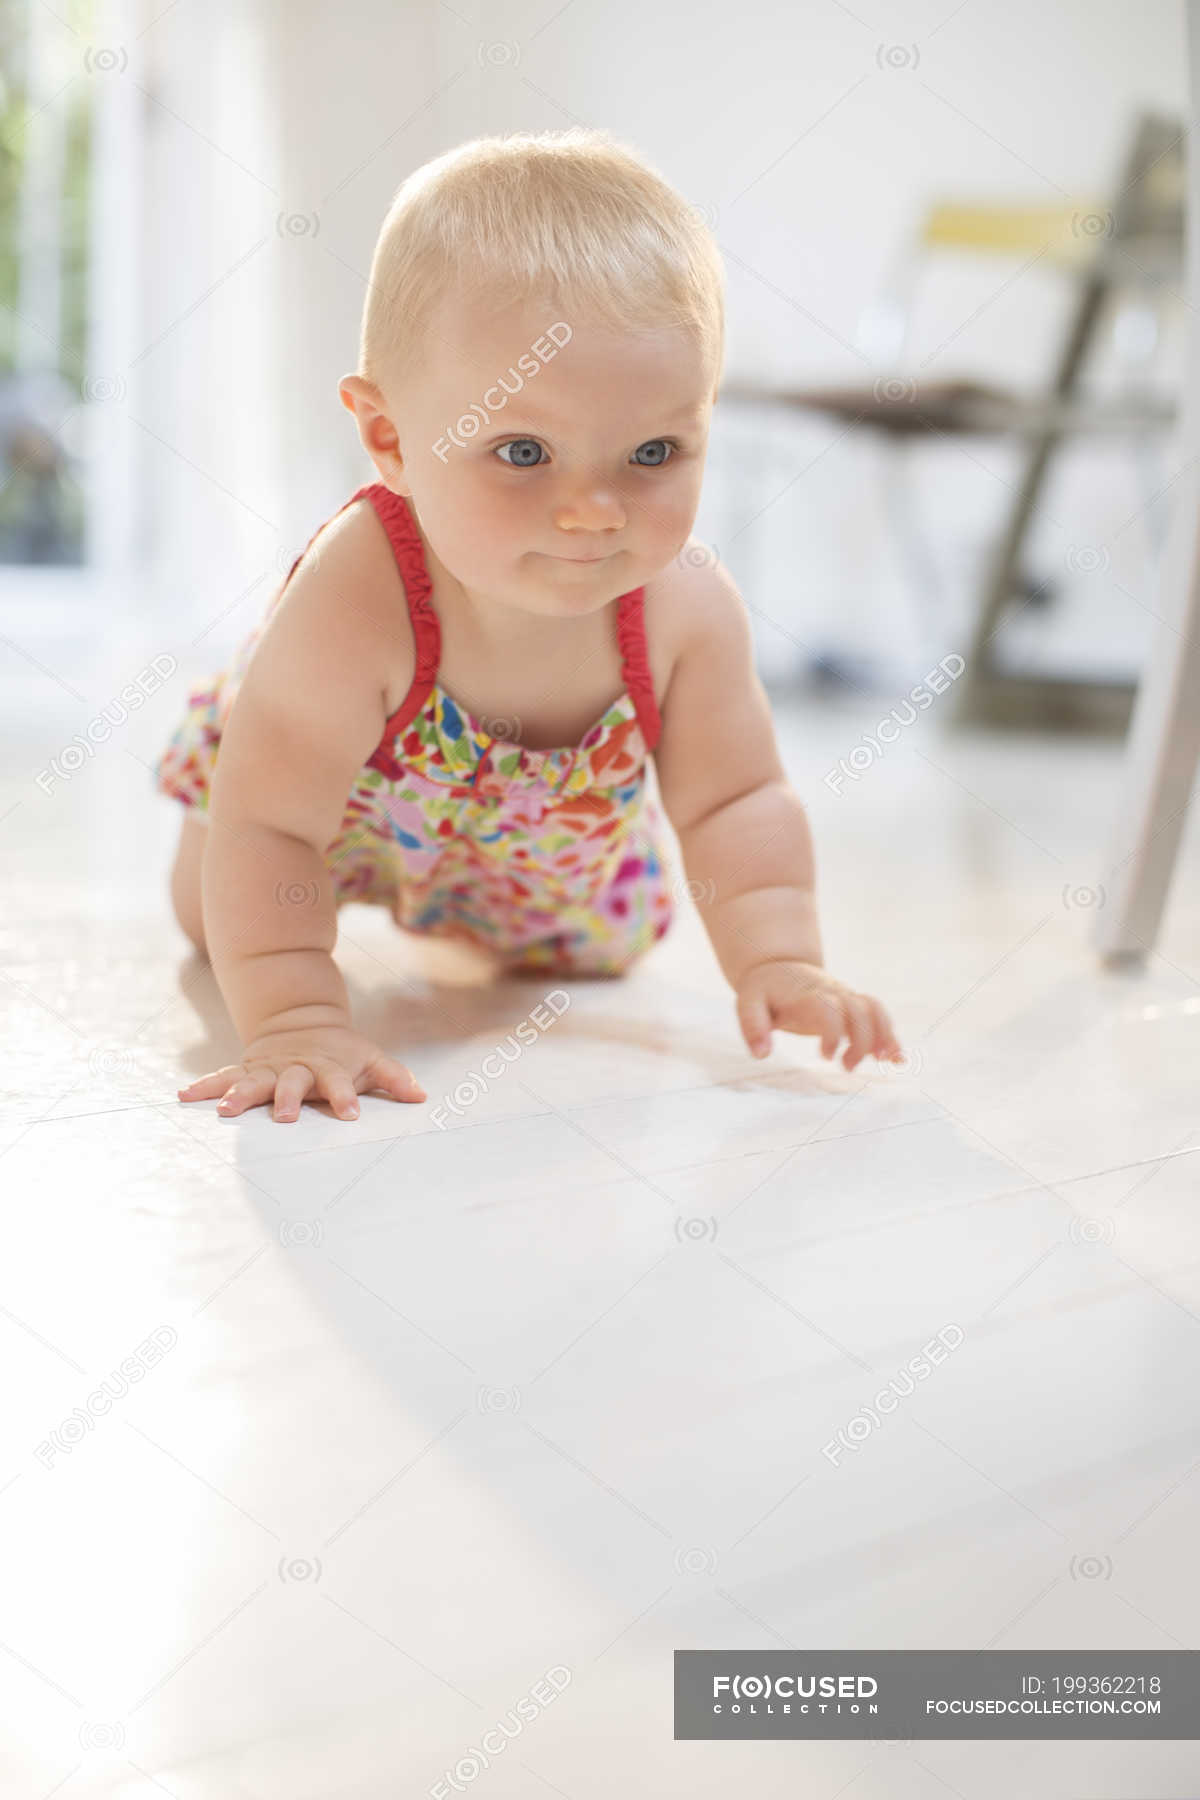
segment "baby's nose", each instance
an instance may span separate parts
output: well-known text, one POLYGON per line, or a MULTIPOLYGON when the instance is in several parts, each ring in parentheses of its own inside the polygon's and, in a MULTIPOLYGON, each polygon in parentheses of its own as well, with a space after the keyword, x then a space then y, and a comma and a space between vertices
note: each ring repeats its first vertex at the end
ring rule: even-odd
POLYGON ((559 503, 556 512, 556 523, 560 530, 593 531, 617 530, 625 524, 625 512, 620 498, 612 488, 592 481, 582 485, 559 503))

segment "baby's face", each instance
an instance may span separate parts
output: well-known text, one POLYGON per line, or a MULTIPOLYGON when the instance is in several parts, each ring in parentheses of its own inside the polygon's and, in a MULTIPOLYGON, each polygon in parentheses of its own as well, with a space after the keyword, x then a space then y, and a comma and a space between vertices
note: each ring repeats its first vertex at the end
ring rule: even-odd
POLYGON ((524 303, 488 315, 454 300, 438 312, 416 382, 407 383, 393 413, 404 471, 390 483, 408 496, 434 555, 470 594, 532 612, 564 617, 596 610, 664 568, 687 542, 698 506, 713 396, 713 376, 690 335, 674 330, 615 334, 563 310, 524 303))

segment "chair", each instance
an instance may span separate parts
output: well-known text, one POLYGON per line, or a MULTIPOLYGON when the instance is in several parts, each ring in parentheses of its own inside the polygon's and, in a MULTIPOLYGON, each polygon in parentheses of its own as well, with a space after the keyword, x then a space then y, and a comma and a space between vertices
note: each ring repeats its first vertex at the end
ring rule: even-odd
MULTIPOLYGON (((1019 608, 1047 603, 1052 585, 1024 573, 1021 554, 1053 456, 1070 437, 1094 432, 1132 437, 1139 451, 1172 424, 1176 409, 1133 382, 1117 402, 1088 400, 1078 386, 1107 301, 1129 288, 1160 302, 1179 270, 1182 253, 1182 130, 1177 121, 1144 114, 1137 123, 1117 196, 1108 209, 1102 204, 1007 205, 944 200, 931 204, 886 293, 864 310, 858 342, 876 366, 891 370, 866 388, 784 389, 729 383, 721 398, 760 401, 817 411, 882 434, 893 449, 885 498, 897 542, 909 566, 916 604, 948 614, 927 532, 922 532, 904 450, 913 443, 951 435, 1016 435, 1024 439, 1024 469, 986 570, 953 706, 956 723, 977 719, 1031 724, 1097 722, 1123 727, 1130 715, 1134 683, 1056 677, 1004 670, 993 653, 994 639, 1015 601, 1019 608), (914 295, 929 256, 939 250, 1025 259, 1015 273, 1035 262, 1057 270, 1077 288, 1071 317, 1044 392, 1026 396, 968 378, 932 381, 907 373, 914 295)), ((1135 343, 1133 363, 1146 362, 1142 346, 1135 343)), ((1151 477, 1145 485, 1151 493, 1163 483, 1151 477)))

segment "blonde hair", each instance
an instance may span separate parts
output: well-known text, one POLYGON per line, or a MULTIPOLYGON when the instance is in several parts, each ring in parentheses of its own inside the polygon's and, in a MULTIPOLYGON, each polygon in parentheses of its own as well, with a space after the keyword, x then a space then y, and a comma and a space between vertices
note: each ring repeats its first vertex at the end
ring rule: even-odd
POLYGON ((724 269, 715 240, 699 213, 633 151, 604 131, 576 127, 559 132, 524 132, 473 139, 417 168, 393 196, 375 247, 361 329, 359 373, 387 392, 417 360, 438 303, 449 290, 477 298, 495 311, 511 302, 553 297, 617 332, 671 326, 694 334, 717 387, 724 358, 724 269))

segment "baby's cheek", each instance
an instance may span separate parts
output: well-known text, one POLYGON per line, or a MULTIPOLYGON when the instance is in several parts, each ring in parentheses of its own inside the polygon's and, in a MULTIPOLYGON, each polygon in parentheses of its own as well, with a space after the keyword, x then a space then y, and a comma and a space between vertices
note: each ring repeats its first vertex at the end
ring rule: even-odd
POLYGON ((655 527, 668 559, 673 559, 683 553, 692 534, 697 506, 678 503, 664 508, 656 508, 655 527))

